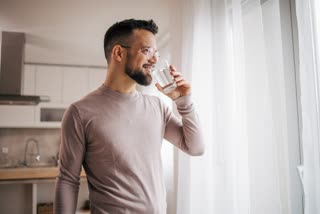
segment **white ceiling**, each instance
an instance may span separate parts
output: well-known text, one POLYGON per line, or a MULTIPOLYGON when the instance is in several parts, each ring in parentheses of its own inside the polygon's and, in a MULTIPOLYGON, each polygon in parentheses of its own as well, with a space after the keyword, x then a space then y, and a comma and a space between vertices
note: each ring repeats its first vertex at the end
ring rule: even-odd
POLYGON ((158 45, 161 48, 167 44, 168 37, 169 13, 169 0, 75 0, 0 0, 0 30, 15 31, 25 32, 27 37, 26 46, 26 62, 52 63, 63 64, 90 65, 106 66, 103 51, 103 37, 107 28, 117 21, 129 18, 144 19, 154 19, 159 26, 158 45))

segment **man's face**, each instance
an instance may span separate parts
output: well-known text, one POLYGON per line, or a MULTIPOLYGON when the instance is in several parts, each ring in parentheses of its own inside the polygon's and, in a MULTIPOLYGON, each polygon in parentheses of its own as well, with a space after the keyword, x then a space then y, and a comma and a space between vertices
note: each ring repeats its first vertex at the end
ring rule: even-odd
POLYGON ((152 54, 150 56, 150 49, 154 54, 154 50, 156 50, 156 43, 155 36, 150 32, 146 30, 135 30, 132 37, 132 44, 130 44, 130 48, 127 49, 127 58, 125 66, 125 73, 131 78, 141 85, 147 86, 151 84, 152 80, 151 71, 154 65, 157 61, 156 57, 152 54))

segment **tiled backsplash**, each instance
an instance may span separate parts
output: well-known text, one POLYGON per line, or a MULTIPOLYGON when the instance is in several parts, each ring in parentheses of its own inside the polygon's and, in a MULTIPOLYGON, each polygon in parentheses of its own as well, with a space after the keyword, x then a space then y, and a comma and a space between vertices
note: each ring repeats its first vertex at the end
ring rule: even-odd
POLYGON ((34 160, 36 158, 31 155, 37 153, 37 148, 35 143, 29 143, 28 148, 27 155, 27 159, 29 163, 33 163, 39 165, 47 164, 54 165, 55 160, 52 157, 56 157, 59 150, 60 140, 60 129, 53 129, 37 128, 39 129, 29 128, 24 129, 18 128, 0 128, 0 167, 9 166, 13 166, 18 165, 24 162, 26 143, 29 139, 35 139, 38 143, 39 147, 40 161, 38 162, 34 160))

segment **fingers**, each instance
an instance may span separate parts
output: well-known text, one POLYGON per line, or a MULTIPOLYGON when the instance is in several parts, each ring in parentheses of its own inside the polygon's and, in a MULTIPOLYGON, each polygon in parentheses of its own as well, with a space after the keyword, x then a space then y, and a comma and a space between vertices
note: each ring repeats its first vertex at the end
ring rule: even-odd
POLYGON ((178 77, 183 75, 179 72, 175 71, 171 71, 171 75, 174 77, 178 77))
POLYGON ((185 87, 189 86, 189 83, 185 80, 183 80, 175 83, 177 84, 175 85, 180 86, 185 86, 185 87))
POLYGON ((176 71, 176 68, 172 65, 169 66, 169 67, 171 71, 176 71))
POLYGON ((181 76, 176 76, 178 77, 174 77, 174 81, 177 82, 182 81, 180 80, 184 80, 185 79, 181 76))
POLYGON ((172 65, 169 66, 171 72, 170 72, 173 77, 182 76, 182 74, 181 73, 176 71, 176 68, 172 65))
POLYGON ((158 90, 162 92, 163 92, 163 88, 161 87, 159 83, 157 83, 155 84, 158 90))
POLYGON ((187 80, 186 82, 186 80, 182 75, 181 73, 176 71, 172 71, 171 74, 173 76, 175 83, 176 81, 177 86, 186 85, 184 84, 189 84, 187 80))
POLYGON ((188 87, 189 85, 190 87, 190 83, 182 76, 182 73, 176 71, 176 68, 174 66, 170 65, 170 67, 169 67, 171 71, 172 72, 170 72, 173 77, 175 82, 176 82, 177 86, 181 86, 183 85, 188 87))
POLYGON ((166 93, 165 91, 166 87, 167 86, 163 87, 158 83, 155 84, 158 90, 169 97, 174 100, 175 99, 178 97, 184 96, 190 94, 191 92, 191 85, 183 76, 180 72, 177 72, 175 67, 171 65, 169 67, 171 72, 170 73, 174 80, 174 83, 175 81, 177 87, 172 91, 170 93, 166 93))

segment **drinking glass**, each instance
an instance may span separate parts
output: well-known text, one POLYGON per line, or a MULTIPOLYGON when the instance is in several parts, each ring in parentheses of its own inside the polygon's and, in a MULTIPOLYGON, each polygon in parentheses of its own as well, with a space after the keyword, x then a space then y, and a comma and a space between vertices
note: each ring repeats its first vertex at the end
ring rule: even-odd
POLYGON ((163 89, 165 93, 169 93, 176 88, 176 84, 174 80, 172 75, 169 73, 171 72, 169 66, 169 64, 167 60, 161 60, 163 61, 159 61, 155 67, 155 68, 152 73, 155 79, 160 85, 163 89))

